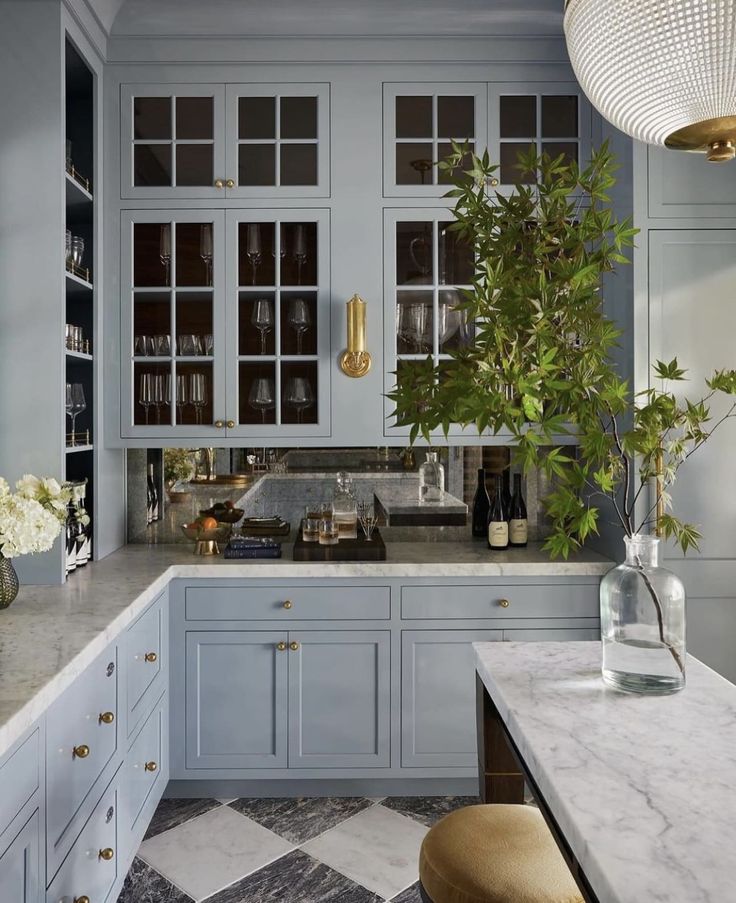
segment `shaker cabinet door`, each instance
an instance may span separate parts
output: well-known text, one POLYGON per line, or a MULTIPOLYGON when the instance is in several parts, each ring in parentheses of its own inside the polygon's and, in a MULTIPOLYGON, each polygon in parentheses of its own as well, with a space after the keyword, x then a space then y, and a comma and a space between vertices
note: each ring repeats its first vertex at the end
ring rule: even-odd
POLYGON ((39 852, 40 848, 39 819, 37 810, 4 852, 0 852, 0 900, 15 903, 39 903, 43 882, 41 881, 39 852))

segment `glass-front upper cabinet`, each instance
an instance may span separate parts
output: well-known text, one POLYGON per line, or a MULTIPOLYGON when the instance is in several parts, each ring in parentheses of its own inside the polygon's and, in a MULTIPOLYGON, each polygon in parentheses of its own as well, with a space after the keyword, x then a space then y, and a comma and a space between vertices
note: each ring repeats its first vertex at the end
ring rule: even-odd
POLYGON ((227 338, 228 356, 227 410, 234 423, 227 435, 249 438, 272 436, 326 436, 330 434, 329 386, 330 347, 329 284, 329 212, 325 210, 256 210, 227 212, 228 270, 227 338))
POLYGON ((122 436, 202 437, 225 429, 225 339, 223 298, 224 286, 224 213, 185 211, 174 214, 157 211, 124 212, 122 226, 122 276, 128 282, 123 290, 121 331, 122 357, 122 436))
POLYGON ((485 84, 459 83, 438 84, 428 83, 409 84, 404 83, 384 85, 384 195, 403 197, 439 197, 449 190, 450 175, 439 171, 436 162, 448 156, 451 151, 451 142, 468 143, 470 151, 481 152, 485 149, 487 132, 487 92, 485 84))
POLYGON ((175 199, 271 197, 316 197, 329 195, 329 84, 282 84, 278 85, 123 85, 121 99, 121 198, 175 199))
MULTIPOLYGON (((417 363, 431 357, 441 380, 444 362, 450 360, 451 352, 472 342, 475 334, 474 325, 457 307, 462 298, 460 289, 471 287, 474 270, 473 248, 448 228, 452 222, 448 210, 412 209, 393 209, 385 211, 384 292, 386 303, 385 330, 386 392, 390 392, 401 379, 410 379, 417 363)), ((395 425, 395 421, 387 419, 385 435, 397 435, 409 430, 395 425)), ((393 405, 387 398, 385 415, 390 416, 393 405)))

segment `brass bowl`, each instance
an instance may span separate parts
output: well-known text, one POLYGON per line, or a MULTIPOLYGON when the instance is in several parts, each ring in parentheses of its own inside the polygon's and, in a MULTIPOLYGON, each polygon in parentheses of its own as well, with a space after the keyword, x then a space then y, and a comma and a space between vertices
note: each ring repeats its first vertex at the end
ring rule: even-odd
POLYGON ((214 517, 218 522, 218 524, 224 524, 233 525, 242 519, 244 513, 244 509, 234 508, 219 508, 214 507, 199 511, 201 517, 214 517))
POLYGON ((231 526, 227 524, 219 524, 216 528, 210 529, 204 529, 196 523, 190 524, 182 524, 181 529, 186 538, 195 542, 194 555, 215 555, 220 553, 219 543, 226 543, 231 533, 231 526))

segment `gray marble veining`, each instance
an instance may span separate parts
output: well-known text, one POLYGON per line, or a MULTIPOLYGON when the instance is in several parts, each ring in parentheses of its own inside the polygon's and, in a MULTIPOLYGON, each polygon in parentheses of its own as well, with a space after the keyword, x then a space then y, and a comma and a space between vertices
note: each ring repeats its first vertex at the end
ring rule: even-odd
POLYGON ((328 830, 353 815, 372 805, 370 800, 358 797, 350 798, 300 798, 294 799, 274 798, 242 799, 236 800, 229 804, 232 808, 254 820, 263 826, 296 844, 300 844, 328 830))
POLYGON ((144 837, 146 840, 202 814, 221 805, 216 799, 198 799, 162 799, 158 806, 144 837))
POLYGON ((478 797, 441 796, 436 797, 390 797, 383 800, 382 805, 387 808, 412 818, 427 826, 431 827, 444 816, 457 809, 472 805, 477 805, 480 801, 478 797))
POLYGON ((117 903, 194 903, 193 899, 179 889, 136 856, 128 872, 123 888, 118 899, 117 903))
POLYGON ((621 694, 604 687, 600 675, 600 644, 592 642, 557 643, 475 643, 477 669, 563 833, 601 903, 641 903, 655 900, 670 903, 735 903, 736 894, 736 687, 695 659, 687 657, 687 689, 672 696, 649 697, 621 694))

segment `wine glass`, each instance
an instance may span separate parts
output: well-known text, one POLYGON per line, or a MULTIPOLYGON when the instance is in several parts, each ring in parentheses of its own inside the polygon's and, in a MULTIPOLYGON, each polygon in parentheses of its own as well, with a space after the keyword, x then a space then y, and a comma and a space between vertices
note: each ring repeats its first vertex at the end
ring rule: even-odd
POLYGON ((303 412, 314 404, 314 393, 311 384, 307 378, 303 377, 290 377, 287 384, 287 388, 285 396, 285 400, 288 405, 296 410, 297 414, 297 423, 301 424, 303 421, 303 412))
POLYGON ((165 269, 165 284, 170 286, 171 239, 171 228, 170 224, 162 224, 160 230, 160 260, 165 269))
POLYGON ((297 264, 297 284, 301 286, 301 272, 303 264, 306 262, 308 254, 307 249, 307 238, 305 225, 300 223, 295 225, 294 240, 294 258, 297 264))
POLYGON ((72 421, 72 446, 76 445, 76 419, 79 414, 84 412, 87 406, 85 397, 84 388, 81 383, 72 383, 70 396, 71 404, 71 409, 70 414, 72 421))
POLYGON ((273 306, 270 300, 266 299, 258 299, 254 301, 254 306, 251 318, 251 323, 260 333, 261 347, 260 354, 266 354, 266 335, 273 329, 274 323, 274 315, 273 306))
MULTIPOLYGON (((65 407, 66 413, 71 419, 72 417, 73 406, 72 395, 72 388, 70 383, 66 383, 65 388, 65 407)), ((73 438, 73 432, 72 435, 72 446, 74 443, 73 438)))
POLYGON ((149 407, 153 404, 154 394, 153 378, 154 374, 149 372, 141 374, 139 382, 139 404, 144 407, 145 417, 145 424, 149 425, 149 407))
POLYGON ((176 381, 176 405, 178 413, 177 421, 180 425, 184 423, 183 413, 186 405, 189 401, 189 386, 186 374, 177 374, 176 381))
MULTIPOLYGON (((286 233, 285 224, 281 223, 279 226, 279 243, 278 257, 282 262, 286 255, 286 233)), ((274 247, 271 253, 276 261, 277 254, 276 247, 274 247)))
POLYGON ((153 337, 145 335, 136 335, 134 339, 134 352, 135 356, 148 356, 154 353, 154 342, 153 337))
POLYGON ((156 419, 156 423, 160 425, 161 419, 161 408, 164 398, 164 382, 162 373, 152 374, 152 393, 151 402, 155 410, 156 419))
POLYGON ((201 224, 200 233, 200 255, 205 264, 206 272, 206 286, 212 286, 212 268, 213 246, 212 223, 201 224))
POLYGON ((260 229, 260 224, 256 223, 247 224, 246 237, 246 253, 252 268, 252 284, 255 285, 256 281, 257 268, 260 264, 262 260, 262 249, 260 229))
POLYGON ((295 330, 297 339, 297 354, 302 354, 302 343, 304 335, 311 325, 311 317, 308 305, 302 298, 295 298, 290 301, 288 312, 288 323, 291 328, 295 330))
POLYGON ((207 403, 207 383, 206 374, 196 372, 191 374, 190 381, 190 403, 195 407, 195 420, 198 425, 202 423, 203 410, 207 403))
POLYGON ((248 402, 253 409, 261 412, 262 420, 265 425, 266 420, 266 413, 275 408, 275 401, 274 382, 271 378, 263 377, 257 377, 252 383, 249 391, 248 402))
POLYGON ((424 350, 428 316, 428 306, 422 303, 413 303, 408 306, 406 313, 407 319, 406 327, 407 331, 407 337, 414 343, 415 349, 415 353, 419 354, 424 350))

